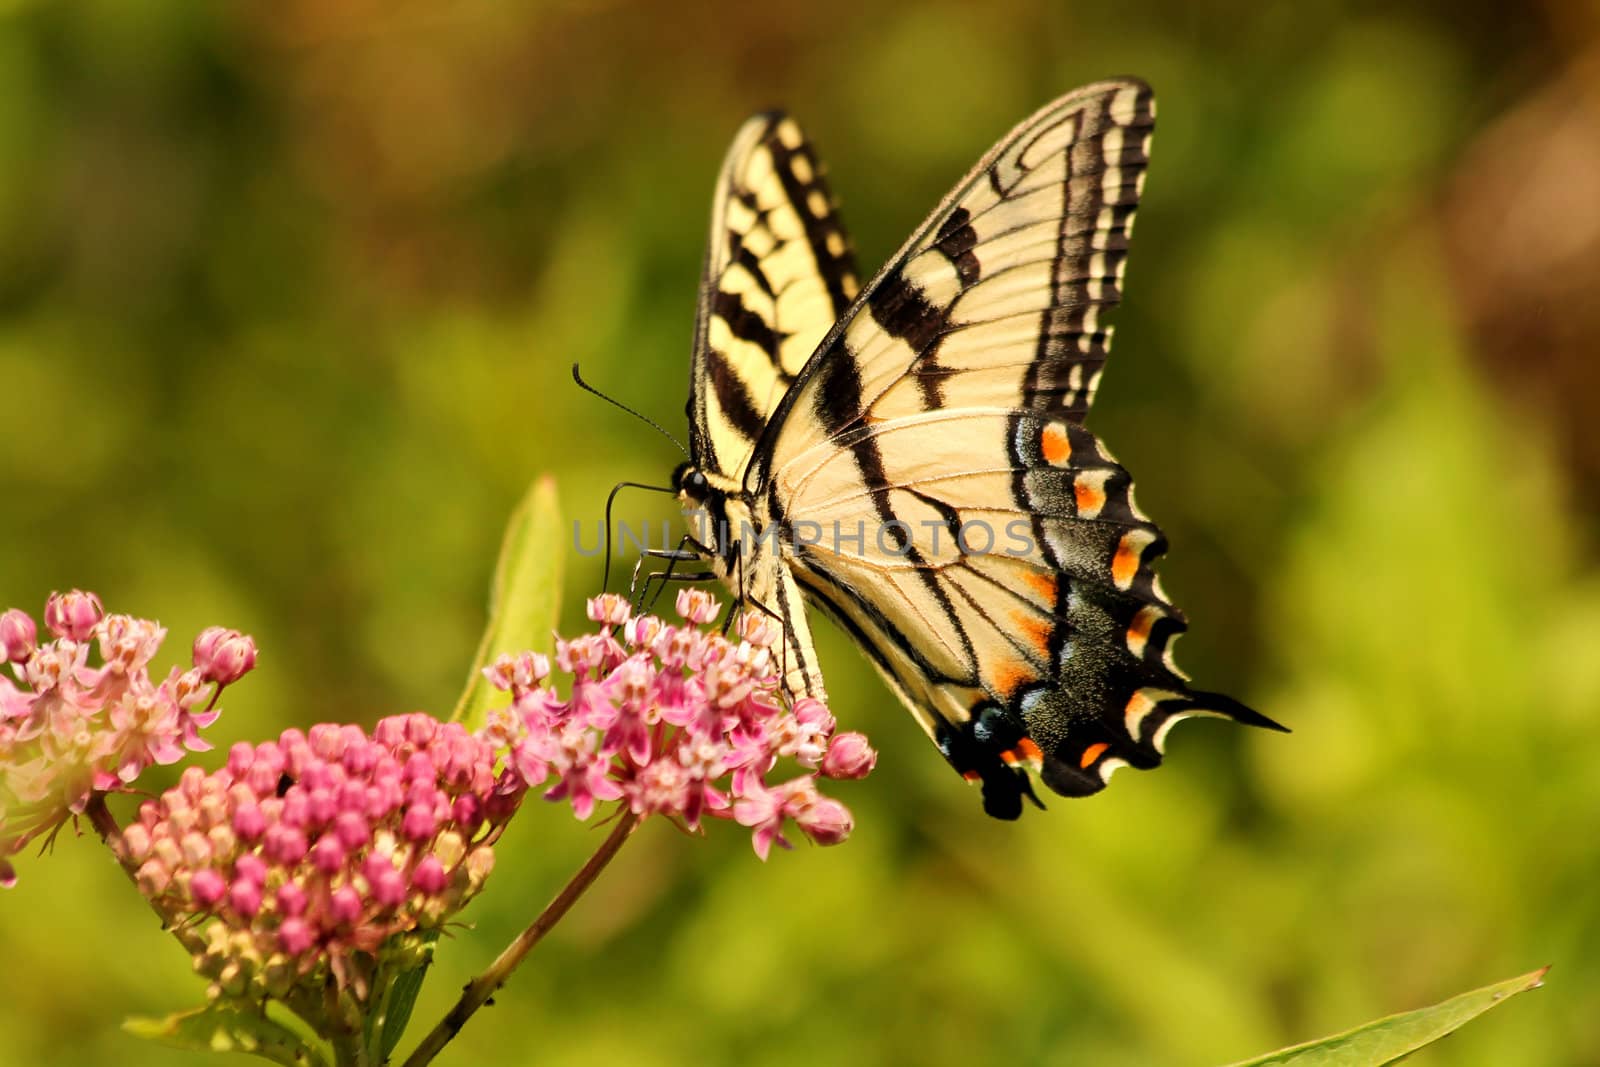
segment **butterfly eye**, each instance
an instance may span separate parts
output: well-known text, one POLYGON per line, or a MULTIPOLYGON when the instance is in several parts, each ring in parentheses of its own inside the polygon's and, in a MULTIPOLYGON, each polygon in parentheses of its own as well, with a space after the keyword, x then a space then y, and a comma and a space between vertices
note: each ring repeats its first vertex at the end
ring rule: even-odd
POLYGON ((674 490, 697 498, 705 496, 710 490, 709 483, 704 474, 687 461, 675 467, 672 475, 671 484, 674 490))

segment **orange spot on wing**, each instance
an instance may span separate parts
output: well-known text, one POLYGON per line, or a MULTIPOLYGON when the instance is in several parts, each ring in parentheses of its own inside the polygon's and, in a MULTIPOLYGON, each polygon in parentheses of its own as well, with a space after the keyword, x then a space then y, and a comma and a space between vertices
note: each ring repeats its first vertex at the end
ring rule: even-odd
POLYGON ((1060 423, 1050 423, 1043 428, 1040 441, 1041 452, 1048 463, 1058 466, 1065 466, 1071 457, 1071 447, 1065 425, 1060 423))
POLYGON ((1049 621, 1029 613, 1015 613, 1013 618, 1017 625, 1021 635, 1038 653, 1041 658, 1047 658, 1053 629, 1049 621))
POLYGON ((1158 609, 1147 605, 1136 613, 1129 626, 1126 636, 1128 648, 1136 655, 1142 656, 1155 621, 1162 616, 1158 609))
POLYGON ((1053 605, 1058 595, 1058 581, 1056 575, 1042 572, 1031 572, 1025 576, 1025 582, 1048 604, 1053 605))
POLYGON ((993 678, 996 689, 1008 701, 1019 688, 1033 679, 1034 675, 1030 668, 1024 663, 1014 661, 998 663, 994 671, 993 678))
POLYGON ((1080 478, 1074 482, 1074 492, 1077 511, 1081 514, 1087 516, 1096 516, 1106 503, 1106 494, 1102 488, 1080 478))
POLYGON ((1025 737, 1018 742, 1017 748, 1028 761, 1038 763, 1042 761, 1043 753, 1037 744, 1031 738, 1025 737))
POLYGON ((1139 550, 1131 543, 1128 535, 1124 535, 1119 544, 1111 564, 1112 576, 1118 587, 1125 588, 1131 583, 1137 571, 1140 560, 1139 550))
POLYGON ((1080 759, 1080 767, 1086 769, 1109 748, 1109 744, 1102 742, 1086 747, 1080 759))

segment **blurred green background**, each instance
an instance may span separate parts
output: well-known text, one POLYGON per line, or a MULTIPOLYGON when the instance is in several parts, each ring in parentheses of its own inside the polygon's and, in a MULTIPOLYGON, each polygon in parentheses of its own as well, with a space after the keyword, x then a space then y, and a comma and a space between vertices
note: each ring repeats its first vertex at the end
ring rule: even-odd
MULTIPOLYGON (((535 471, 557 474, 568 514, 592 527, 615 480, 662 480, 679 457, 659 436, 572 387, 567 365, 680 430, 694 298, 713 177, 726 141, 747 112, 781 103, 817 138, 869 270, 1009 124, 1054 95, 1099 76, 1139 73, 1156 87, 1162 114, 1115 353, 1092 424, 1128 466, 1175 547, 1162 574, 1195 627, 1179 652, 1186 669, 1294 727, 1279 737, 1208 723, 1177 730, 1167 767, 1009 826, 993 822, 840 637, 821 636, 836 712, 883 749, 879 773, 840 790, 859 820, 849 845, 753 859, 746 834, 719 826, 703 840, 647 825, 595 890, 440 1062, 459 1064, 1206 1064, 1239 1058, 1552 963, 1548 984, 1415 1059, 1429 1065, 1600 1064, 1600 433, 1600 14, 1592 4, 1027 4, 414 3, 290 0, 269 4, 10 2, 0 16, 0 601, 38 611, 50 589, 82 586, 171 627, 173 659, 202 625, 225 623, 256 635, 262 660, 208 736, 221 747, 299 724, 450 707, 471 657, 502 522, 535 471)), ((10 1064, 201 1063, 119 1033, 123 1014, 159 1014, 198 1002, 188 964, 94 841, 65 839, 0 900, 0 1061, 10 1064)), ((441 955, 417 1015, 428 1024, 599 841, 595 830, 534 802, 506 838, 495 879, 441 955)), ((569 626, 599 583, 598 560, 569 559, 569 626)), ((667 518, 667 502, 639 495, 618 516, 667 518)))

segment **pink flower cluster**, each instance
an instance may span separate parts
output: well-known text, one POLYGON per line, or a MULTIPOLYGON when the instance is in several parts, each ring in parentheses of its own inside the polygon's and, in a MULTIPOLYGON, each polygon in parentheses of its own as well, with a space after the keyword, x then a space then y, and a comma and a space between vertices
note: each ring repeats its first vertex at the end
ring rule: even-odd
POLYGON ((167 633, 158 623, 125 615, 107 615, 95 594, 76 591, 49 597, 43 621, 52 639, 41 644, 33 618, 17 608, 0 614, 0 664, 10 665, 12 678, 0 674, 0 884, 11 885, 16 877, 7 859, 40 835, 53 832, 70 817, 82 813, 94 793, 124 789, 152 764, 171 764, 185 752, 211 748, 197 733, 217 718, 215 703, 220 691, 253 667, 257 650, 249 637, 221 628, 206 629, 193 644, 193 667, 183 672, 174 667, 161 683, 153 682, 147 667, 167 633), (91 652, 98 650, 100 665, 90 664, 91 652))
POLYGON ((380 720, 369 737, 358 725, 319 724, 308 731, 286 730, 276 742, 233 745, 225 767, 209 775, 191 766, 175 787, 145 804, 114 846, 146 895, 174 928, 187 929, 197 968, 221 993, 282 996, 325 962, 338 985, 364 998, 380 948, 394 934, 437 927, 477 893, 494 865, 492 845, 519 804, 527 786, 514 768, 497 769, 497 753, 489 740, 416 712, 380 720))
POLYGON ((551 662, 537 653, 503 657, 485 671, 493 685, 512 694, 512 704, 492 716, 487 733, 510 751, 512 761, 533 788, 553 779, 544 797, 570 802, 578 818, 588 818, 597 803, 620 800, 637 816, 663 814, 696 829, 705 817, 729 818, 752 830, 754 850, 765 860, 773 844, 790 847, 782 832, 789 821, 816 844, 835 844, 848 837, 854 822, 843 804, 818 792, 817 778, 861 778, 872 769, 877 756, 860 733, 835 733, 835 720, 821 701, 801 698, 790 707, 780 698, 776 622, 750 612, 738 619, 738 642, 700 628, 718 615, 718 603, 702 590, 683 590, 676 609, 691 625, 673 625, 653 616, 633 616, 625 599, 609 594, 588 601, 589 618, 601 625, 600 632, 557 643, 556 666, 572 678, 566 700, 550 686, 551 662), (778 782, 768 781, 782 757, 793 761, 800 771, 778 782))

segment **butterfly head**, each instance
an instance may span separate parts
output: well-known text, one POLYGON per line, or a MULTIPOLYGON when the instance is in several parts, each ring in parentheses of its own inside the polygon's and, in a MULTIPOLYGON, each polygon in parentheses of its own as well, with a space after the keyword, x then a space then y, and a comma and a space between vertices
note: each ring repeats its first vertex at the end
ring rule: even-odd
POLYGON ((672 487, 686 502, 697 506, 704 504, 710 492, 710 484, 704 473, 689 461, 685 461, 677 466, 673 472, 671 482, 672 487))
POLYGON ((684 509, 694 547, 712 562, 714 571, 721 577, 735 572, 737 556, 745 555, 745 572, 739 588, 746 593, 766 587, 765 576, 750 570, 761 556, 764 541, 768 550, 766 557, 769 566, 775 562, 770 550, 775 543, 770 532, 763 537, 764 524, 759 520, 738 481, 714 471, 708 472, 688 461, 674 469, 671 483, 684 509))
POLYGON ((678 496, 688 522, 690 533, 698 550, 711 557, 716 564, 722 554, 724 538, 718 534, 728 528, 727 493, 714 485, 704 472, 691 462, 686 460, 673 471, 671 484, 678 496))

